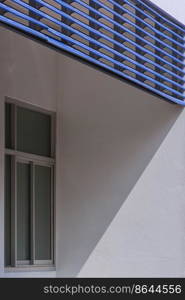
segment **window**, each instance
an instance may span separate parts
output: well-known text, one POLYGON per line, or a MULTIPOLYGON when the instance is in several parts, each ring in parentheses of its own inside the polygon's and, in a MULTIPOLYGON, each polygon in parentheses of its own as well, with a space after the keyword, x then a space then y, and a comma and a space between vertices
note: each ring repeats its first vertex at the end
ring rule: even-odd
POLYGON ((36 266, 40 265, 47 266, 54 264, 54 170, 55 160, 54 137, 54 115, 50 113, 41 111, 9 101, 5 103, 5 266, 15 267, 26 266, 36 266))

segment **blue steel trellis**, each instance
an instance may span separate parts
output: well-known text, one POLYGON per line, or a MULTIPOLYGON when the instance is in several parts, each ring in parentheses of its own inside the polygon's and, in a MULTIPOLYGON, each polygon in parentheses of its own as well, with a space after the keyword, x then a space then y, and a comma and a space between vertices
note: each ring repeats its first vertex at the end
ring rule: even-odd
POLYGON ((17 28, 27 33, 37 37, 52 45, 76 55, 86 60, 113 72, 171 101, 184 106, 185 104, 185 79, 184 62, 185 44, 184 40, 185 32, 185 26, 171 17, 147 0, 64 0, 1 0, 0 7, 0 21, 17 28))

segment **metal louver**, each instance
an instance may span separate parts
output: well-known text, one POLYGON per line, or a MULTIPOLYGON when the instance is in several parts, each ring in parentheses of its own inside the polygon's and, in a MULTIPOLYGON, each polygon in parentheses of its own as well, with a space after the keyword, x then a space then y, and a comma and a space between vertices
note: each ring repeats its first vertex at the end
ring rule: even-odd
POLYGON ((0 7, 0 21, 39 38, 52 45, 76 55, 135 83, 171 101, 184 106, 185 102, 184 58, 185 48, 184 38, 185 34, 185 26, 171 17, 147 0, 71 0, 5 0, 1 0, 0 7))

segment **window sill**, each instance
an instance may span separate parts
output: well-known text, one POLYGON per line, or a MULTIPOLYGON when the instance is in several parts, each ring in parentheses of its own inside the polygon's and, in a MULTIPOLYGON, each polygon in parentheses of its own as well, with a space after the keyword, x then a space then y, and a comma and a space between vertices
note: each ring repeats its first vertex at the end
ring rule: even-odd
POLYGON ((24 266, 20 265, 22 266, 12 267, 5 267, 4 271, 7 272, 34 272, 36 271, 41 272, 56 271, 56 267, 54 265, 52 266, 40 266, 36 265, 34 266, 26 265, 24 266))

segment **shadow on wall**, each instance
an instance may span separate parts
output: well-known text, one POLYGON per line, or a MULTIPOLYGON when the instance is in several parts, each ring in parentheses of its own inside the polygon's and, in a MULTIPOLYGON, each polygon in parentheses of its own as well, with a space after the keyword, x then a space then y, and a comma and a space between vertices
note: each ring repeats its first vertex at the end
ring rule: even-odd
POLYGON ((59 77, 62 88, 59 92, 58 114, 59 138, 58 142, 61 150, 57 157, 62 157, 61 163, 58 158, 58 181, 57 218, 57 276, 72 277, 77 275, 89 256, 129 194, 144 170, 147 166, 182 110, 179 106, 161 100, 156 97, 109 76, 72 59, 62 56, 59 65, 59 77))

